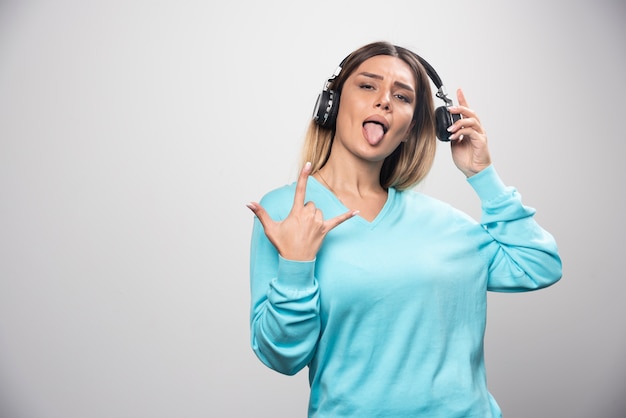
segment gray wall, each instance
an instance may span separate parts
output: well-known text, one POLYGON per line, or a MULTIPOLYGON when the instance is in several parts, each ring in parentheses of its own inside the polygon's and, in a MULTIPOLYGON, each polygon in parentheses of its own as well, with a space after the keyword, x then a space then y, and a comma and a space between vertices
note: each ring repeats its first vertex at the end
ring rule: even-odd
MULTIPOLYGON (((304 417, 307 398, 306 374, 288 378, 263 367, 248 346, 248 248, 252 215, 244 204, 295 178, 300 143, 321 85, 348 51, 380 38, 414 49, 433 64, 451 92, 461 86, 488 131, 495 165, 506 183, 518 187, 528 205, 538 208, 538 220, 557 237, 564 262, 564 279, 557 285, 541 292, 518 295, 490 294, 486 348, 490 387, 508 417, 617 418, 626 410, 626 346, 623 261, 624 255, 624 97, 626 93, 626 8, 622 1, 428 2, 406 1, 224 2, 194 1, 0 1, 0 416, 6 418, 304 417)), ((420 189, 477 216, 479 204, 461 174, 453 167, 446 144, 440 144, 435 168, 420 189)))

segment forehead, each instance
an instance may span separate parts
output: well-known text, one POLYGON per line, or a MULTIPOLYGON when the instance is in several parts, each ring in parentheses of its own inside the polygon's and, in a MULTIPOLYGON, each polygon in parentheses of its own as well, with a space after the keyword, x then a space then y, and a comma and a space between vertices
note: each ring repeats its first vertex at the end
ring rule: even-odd
POLYGON ((386 55, 379 55, 367 59, 359 65, 352 75, 357 76, 366 73, 372 74, 383 77, 383 79, 395 82, 401 82, 410 85, 415 89, 416 79, 412 69, 409 65, 400 58, 386 55))

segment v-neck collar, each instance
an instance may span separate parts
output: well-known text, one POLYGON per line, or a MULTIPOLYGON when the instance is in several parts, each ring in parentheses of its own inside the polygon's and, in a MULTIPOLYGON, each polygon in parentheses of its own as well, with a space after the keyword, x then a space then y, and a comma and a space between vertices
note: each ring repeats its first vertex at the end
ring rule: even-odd
MULTIPOLYGON (((372 228, 379 224, 389 211, 395 198, 396 192, 395 188, 391 187, 387 189, 387 197, 386 202, 373 220, 369 221, 359 215, 354 216, 352 219, 372 228)), ((309 180, 326 195, 333 204, 345 212, 353 208, 348 208, 340 201, 338 197, 323 184, 314 177, 309 175, 309 180)))

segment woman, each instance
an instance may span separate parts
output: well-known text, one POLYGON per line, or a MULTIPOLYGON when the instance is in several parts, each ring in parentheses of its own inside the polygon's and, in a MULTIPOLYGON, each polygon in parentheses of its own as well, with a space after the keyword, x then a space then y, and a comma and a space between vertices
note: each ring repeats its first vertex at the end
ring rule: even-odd
POLYGON ((296 183, 269 192, 260 202, 247 205, 255 214, 251 252, 251 344, 260 361, 277 371, 291 376, 308 365, 310 386, 309 417, 498 417, 502 412, 487 390, 483 352, 486 317, 486 291, 519 292, 547 287, 561 278, 561 262, 554 239, 533 220, 534 210, 523 206, 516 190, 504 185, 491 164, 486 134, 476 114, 469 107, 460 89, 457 93, 459 106, 449 107, 450 113, 463 116, 449 127, 453 161, 481 199, 483 212, 480 223, 448 205, 410 189, 426 176, 433 162, 436 145, 433 105, 428 75, 418 57, 408 50, 381 41, 362 47, 348 56, 330 87, 340 97, 336 120, 330 127, 311 121, 304 148, 304 164, 296 183))

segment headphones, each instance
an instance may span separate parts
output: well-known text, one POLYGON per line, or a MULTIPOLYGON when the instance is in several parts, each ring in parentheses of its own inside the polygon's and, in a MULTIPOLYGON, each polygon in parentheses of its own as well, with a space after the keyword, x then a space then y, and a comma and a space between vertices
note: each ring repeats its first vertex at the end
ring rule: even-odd
MULTIPOLYGON (((432 66, 425 60, 418 55, 414 53, 413 54, 423 66, 428 76, 438 89, 436 95, 445 102, 445 106, 438 107, 435 111, 435 121, 437 138, 441 141, 450 141, 449 136, 452 134, 446 130, 455 122, 461 119, 461 115, 449 113, 448 107, 453 105, 453 101, 448 97, 444 86, 440 78, 432 66)), ((313 113, 313 119, 319 126, 330 129, 335 127, 339 104, 339 93, 333 90, 329 87, 332 82, 340 73, 345 62, 350 56, 349 54, 340 64, 330 78, 326 81, 322 91, 318 96, 313 113)))

